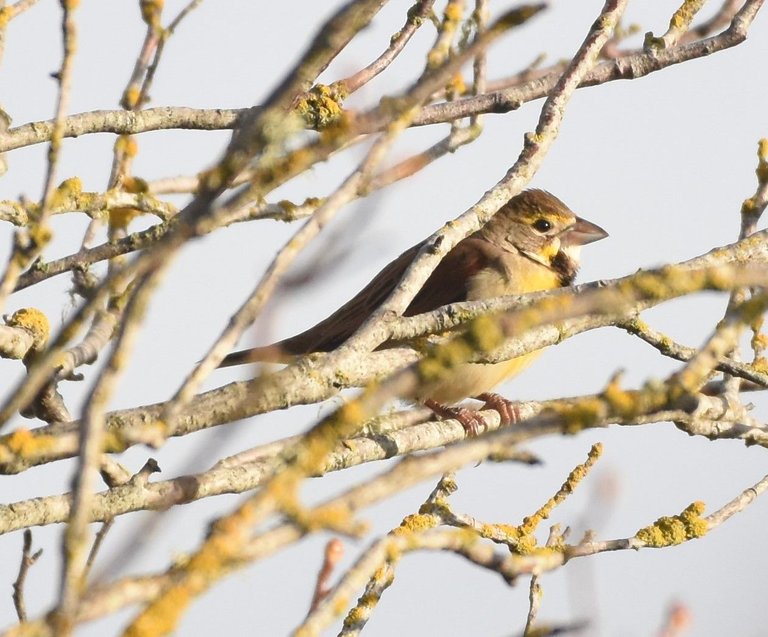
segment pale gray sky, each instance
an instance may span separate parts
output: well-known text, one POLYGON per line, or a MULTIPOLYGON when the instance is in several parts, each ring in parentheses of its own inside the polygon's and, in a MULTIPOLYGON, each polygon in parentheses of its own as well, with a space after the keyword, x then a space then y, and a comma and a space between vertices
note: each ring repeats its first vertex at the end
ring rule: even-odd
MULTIPOLYGON (((763 9, 743 46, 629 82, 615 82, 575 93, 558 139, 531 185, 553 191, 577 212, 607 229, 612 237, 585 249, 581 281, 625 275, 641 268, 692 257, 737 238, 740 202, 754 192, 757 141, 766 135, 768 20, 763 9)), ((604 457, 581 489, 553 514, 553 522, 594 528, 600 539, 627 537, 662 515, 674 514, 698 499, 712 512, 767 473, 766 450, 689 437, 668 423, 650 427, 610 429, 536 441, 526 447, 541 457, 545 466, 483 465, 461 471, 454 507, 484 520, 515 523, 550 496, 596 440, 605 443, 604 457), (589 507, 596 491, 610 485, 609 512, 589 507)), ((764 581, 768 558, 759 545, 768 516, 768 500, 759 501, 703 539, 669 550, 599 555, 545 576, 541 618, 553 622, 592 618, 594 635, 639 637, 654 634, 672 600, 686 603, 693 615, 693 636, 765 634, 764 581)), ((279 301, 259 331, 282 337, 307 327, 356 292, 383 264, 465 210, 499 179, 519 154, 523 133, 535 127, 540 100, 510 114, 487 116, 484 134, 477 142, 342 214, 335 228, 354 216, 366 220, 352 242, 345 238, 348 255, 317 288, 279 301)), ((126 407, 166 400, 219 332, 294 226, 266 222, 235 225, 189 246, 175 262, 152 305, 134 357, 110 406, 126 407), (253 272, 253 277, 232 277, 235 272, 253 272)), ((262 100, 297 58, 316 27, 338 4, 287 0, 274 2, 204 2, 170 41, 152 90, 153 105, 244 107, 262 100)), ((417 554, 405 558, 366 631, 368 635, 415 634, 424 630, 446 635, 513 635, 525 625, 528 581, 508 589, 494 576, 446 554, 417 554)), ((286 634, 304 616, 326 537, 322 535, 231 576, 192 606, 177 634, 286 634)), ((599 392, 613 372, 623 367, 627 387, 667 374, 678 366, 616 328, 585 334, 547 351, 530 370, 500 389, 515 400, 599 392)), ((83 2, 77 13, 79 40, 71 112, 115 108, 144 34, 135 3, 83 2)), ((0 104, 18 124, 51 117, 56 85, 48 75, 59 66, 59 12, 43 2, 11 24, 0 72, 0 104)), ((317 406, 254 418, 234 426, 169 442, 160 452, 134 447, 120 459, 135 471, 149 455, 157 457, 165 477, 208 467, 196 454, 216 443, 229 453, 304 429, 329 407, 317 406)), ((603 3, 591 0, 578 3, 558 2, 530 24, 506 37, 490 55, 489 76, 495 78, 518 70, 545 48, 550 61, 573 54, 603 3)), ((180 132, 142 134, 135 172, 146 179, 196 172, 215 161, 229 139, 229 132, 180 132)), ((230 510, 239 498, 222 497, 180 508, 152 536, 141 539, 130 573, 160 567, 199 544, 209 520, 230 510)), ((710 331, 725 307, 723 296, 703 295, 648 312, 646 320, 688 345, 698 345, 710 331)), ((88 190, 104 189, 109 172, 113 136, 98 135, 65 142, 59 177, 80 176, 88 190)), ((393 0, 363 35, 320 79, 337 80, 374 58, 400 26, 409 2, 393 0)), ((46 551, 28 579, 27 604, 32 617, 48 609, 55 598, 60 526, 34 529, 35 544, 46 551)), ((58 463, 0 479, 0 502, 67 491, 73 463, 58 463)), ((0 198, 41 196, 46 148, 42 145, 11 152, 8 173, 0 179, 0 198)), ((407 85, 435 31, 424 27, 401 60, 351 101, 352 106, 368 105, 384 91, 407 85)), ((327 194, 354 166, 359 152, 324 166, 276 193, 285 199, 327 194)), ((8 311, 33 304, 58 323, 70 279, 58 277, 12 297, 8 311)), ((375 533, 384 533, 417 507, 435 485, 427 483, 365 513, 375 533)), ((20 554, 21 533, 0 537, 0 569, 7 583, 0 599, 0 627, 15 621, 9 586, 20 554)), ((630 2, 625 21, 662 34, 676 2, 630 2)), ((87 220, 74 214, 55 217, 51 257, 75 251, 87 220)), ((406 135, 392 155, 399 159, 446 134, 442 126, 406 135)), ((311 485, 315 499, 381 467, 368 465, 311 485)), ((102 556, 105 564, 146 515, 119 519, 102 556)), ((131 612, 82 629, 83 636, 117 634, 131 612)), ((22 371, 20 363, 0 359, 0 387, 11 387, 22 371)), ((61 389, 76 414, 86 384, 67 383, 61 389)), ((214 374, 208 388, 249 373, 235 368, 214 374)), ((375 535, 360 543, 347 542, 344 564, 350 564, 375 535)), ((0 260, 5 260, 13 228, 0 224, 0 260)), ((768 402, 755 394, 755 415, 764 421, 768 402)), ((167 0, 166 15, 173 15, 185 2, 167 0)), ((497 11, 512 4, 493 2, 497 11)))

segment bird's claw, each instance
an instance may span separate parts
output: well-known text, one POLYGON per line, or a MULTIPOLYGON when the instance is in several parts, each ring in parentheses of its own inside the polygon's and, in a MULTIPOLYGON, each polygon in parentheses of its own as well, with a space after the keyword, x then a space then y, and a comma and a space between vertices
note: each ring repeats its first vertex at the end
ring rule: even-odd
POLYGON ((426 399, 423 404, 439 417, 445 419, 455 419, 461 424, 465 431, 467 437, 476 437, 487 428, 484 420, 475 410, 464 408, 447 406, 430 399, 426 399))
POLYGON ((507 399, 500 395, 495 393, 482 393, 475 398, 484 402, 483 409, 491 409, 497 411, 500 417, 501 426, 508 426, 516 423, 521 420, 519 409, 516 403, 507 399))
POLYGON ((464 408, 455 408, 454 411, 453 417, 461 423, 466 433, 467 437, 477 437, 481 433, 487 429, 485 421, 475 410, 464 408))

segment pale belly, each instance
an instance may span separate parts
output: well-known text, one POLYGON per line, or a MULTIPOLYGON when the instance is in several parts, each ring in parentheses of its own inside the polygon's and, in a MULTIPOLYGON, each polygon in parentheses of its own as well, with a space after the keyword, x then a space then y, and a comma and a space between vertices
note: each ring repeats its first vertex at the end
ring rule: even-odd
POLYGON ((447 405, 454 404, 468 397, 491 391, 505 380, 518 374, 531 364, 539 355, 541 351, 535 351, 511 360, 493 364, 466 363, 447 373, 445 378, 429 385, 418 395, 418 400, 432 399, 439 403, 447 405))
MULTIPOLYGON (((491 391, 503 381, 520 373, 539 356, 540 351, 535 351, 514 359, 494 364, 483 364, 469 363, 461 365, 447 373, 444 379, 431 383, 418 394, 418 400, 431 399, 441 404, 450 405, 469 397, 491 391)), ((554 288, 558 286, 557 276, 553 271, 519 255, 510 255, 507 271, 487 270, 475 276, 470 283, 468 293, 468 300, 476 300, 511 294, 516 294, 554 288)))

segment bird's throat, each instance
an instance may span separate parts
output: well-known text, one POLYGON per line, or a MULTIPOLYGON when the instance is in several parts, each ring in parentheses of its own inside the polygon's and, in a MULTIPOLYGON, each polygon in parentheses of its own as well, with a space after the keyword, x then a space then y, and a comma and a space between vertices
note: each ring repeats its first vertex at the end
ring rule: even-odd
POLYGON ((467 300, 477 300, 500 296, 526 293, 556 288, 561 286, 561 276, 556 270, 531 259, 521 253, 508 253, 502 267, 486 268, 477 273, 469 282, 467 293, 467 300))

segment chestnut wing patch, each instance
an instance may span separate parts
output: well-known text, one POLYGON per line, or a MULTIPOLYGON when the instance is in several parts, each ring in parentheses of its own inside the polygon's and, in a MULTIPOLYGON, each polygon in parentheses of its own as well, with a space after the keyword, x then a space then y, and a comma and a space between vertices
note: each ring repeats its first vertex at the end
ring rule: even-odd
POLYGON ((300 354, 331 351, 346 341, 383 302, 393 291, 422 245, 418 244, 403 253, 380 271, 359 293, 324 320, 304 332, 277 343, 281 349, 290 354, 300 354))
POLYGON ((468 284, 471 279, 494 260, 496 249, 486 241, 471 236, 458 244, 444 258, 408 307, 404 313, 405 317, 431 311, 448 304, 467 300, 468 284))
MULTIPOLYGON (((284 352, 295 355, 316 352, 331 351, 347 340, 384 301, 392 293, 423 244, 416 244, 382 269, 376 277, 354 297, 327 318, 304 332, 275 344, 284 352)), ((462 241, 448 253, 404 312, 405 317, 431 311, 446 304, 467 300, 468 280, 495 259, 497 249, 485 241, 472 237, 462 241)))

